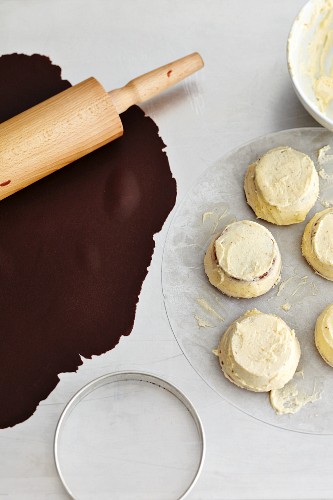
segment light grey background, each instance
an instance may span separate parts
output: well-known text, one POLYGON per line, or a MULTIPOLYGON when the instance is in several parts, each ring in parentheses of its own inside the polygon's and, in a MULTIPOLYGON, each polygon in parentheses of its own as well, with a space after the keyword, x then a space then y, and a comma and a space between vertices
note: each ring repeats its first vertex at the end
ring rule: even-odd
MULTIPOLYGON (((196 50, 200 52, 206 63, 205 69, 175 89, 142 107, 156 121, 165 144, 172 171, 178 182, 178 203, 200 173, 229 150, 255 137, 279 130, 316 124, 299 104, 288 76, 285 56, 287 35, 293 20, 304 0, 171 0, 79 0, 0 0, 0 53, 22 52, 46 54, 63 68, 63 77, 75 83, 94 75, 109 89, 124 85, 130 78, 196 50)), ((234 499, 304 499, 333 498, 333 437, 304 435, 281 430, 259 422, 232 407, 213 392, 191 368, 175 341, 166 317, 162 296, 160 272, 163 246, 170 217, 160 234, 156 235, 156 250, 140 297, 134 329, 130 336, 122 339, 113 351, 84 362, 77 373, 62 374, 59 385, 28 421, 11 429, 0 431, 0 497, 18 499, 66 499, 55 471, 52 454, 53 435, 58 418, 67 401, 84 384, 96 377, 112 371, 131 369, 149 371, 166 378, 180 387, 196 406, 203 421, 207 437, 207 457, 201 477, 189 497, 193 500, 234 499)))

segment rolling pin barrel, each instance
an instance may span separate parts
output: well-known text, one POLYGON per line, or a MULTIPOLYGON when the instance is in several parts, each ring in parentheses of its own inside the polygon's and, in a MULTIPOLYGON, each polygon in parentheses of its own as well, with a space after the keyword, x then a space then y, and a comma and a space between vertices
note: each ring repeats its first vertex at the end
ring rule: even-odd
POLYGON ((14 117, 0 124, 0 200, 33 183, 119 137, 124 133, 119 114, 127 109, 131 105, 145 101, 198 70, 204 65, 199 54, 194 53, 132 80, 124 87, 107 93, 97 80, 90 78, 14 117))
POLYGON ((123 131, 121 121, 110 97, 99 83, 93 77, 64 91, 5 122, 0 125, 0 200, 29 185, 122 135, 123 131))

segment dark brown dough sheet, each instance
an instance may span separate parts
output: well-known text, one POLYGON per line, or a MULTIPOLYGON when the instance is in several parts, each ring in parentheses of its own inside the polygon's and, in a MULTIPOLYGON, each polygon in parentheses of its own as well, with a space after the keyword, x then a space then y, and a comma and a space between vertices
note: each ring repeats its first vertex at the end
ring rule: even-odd
MULTIPOLYGON (((58 373, 75 371, 82 363, 80 355, 86 358, 104 353, 115 347, 122 335, 129 335, 132 330, 138 298, 154 249, 153 235, 160 230, 176 200, 176 183, 171 173, 162 139, 158 136, 158 126, 135 105, 122 115, 125 133, 123 137, 16 194, 0 202, 0 399, 1 403, 0 428, 12 426, 29 418, 34 412, 39 402, 47 397, 59 382, 58 373)), ((0 122, 71 86, 68 82, 61 79, 61 70, 46 57, 11 54, 0 57, 0 122)))

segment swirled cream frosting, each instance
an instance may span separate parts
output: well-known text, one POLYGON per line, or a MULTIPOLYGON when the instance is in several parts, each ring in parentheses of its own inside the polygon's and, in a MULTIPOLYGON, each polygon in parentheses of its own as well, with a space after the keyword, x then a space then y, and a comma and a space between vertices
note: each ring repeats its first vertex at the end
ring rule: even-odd
POLYGON ((269 151, 248 167, 245 177, 244 186, 247 201, 255 213, 257 217, 278 225, 289 225, 303 221, 317 200, 319 192, 319 183, 318 174, 310 157, 303 153, 289 147, 285 146, 275 148, 269 151))
POLYGON ((305 229, 302 240, 302 253, 315 272, 325 278, 333 281, 333 208, 329 208, 315 214, 313 218, 310 220, 305 229))
POLYGON ((255 309, 247 312, 231 324, 222 337, 217 352, 222 370, 227 379, 242 388, 257 392, 267 392, 273 389, 279 389, 292 379, 300 359, 300 346, 294 331, 278 316, 271 314, 265 314, 255 309))
POLYGON ((207 250, 204 260, 205 271, 211 284, 224 293, 232 297, 245 298, 257 297, 267 292, 280 280, 281 258, 278 246, 271 232, 260 224, 252 221, 245 220, 232 223, 227 226, 219 236, 213 238, 207 250))
POLYGON ((325 308, 319 316, 316 322, 315 331, 315 344, 318 351, 326 363, 333 367, 333 304, 331 304, 325 308))

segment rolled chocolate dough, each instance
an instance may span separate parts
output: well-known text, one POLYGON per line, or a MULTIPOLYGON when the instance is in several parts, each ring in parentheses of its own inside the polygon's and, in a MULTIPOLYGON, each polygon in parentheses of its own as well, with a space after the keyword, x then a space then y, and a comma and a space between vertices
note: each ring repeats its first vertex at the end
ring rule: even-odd
MULTIPOLYGON (((171 173, 163 142, 159 136, 157 125, 135 105, 122 115, 125 133, 123 137, 8 198, 0 202, 0 399, 1 403, 0 428, 11 426, 30 418, 40 401, 46 398, 59 382, 58 373, 75 371, 82 362, 80 355, 86 358, 104 353, 115 347, 122 335, 129 335, 132 330, 138 298, 154 249, 153 235, 160 230, 176 200, 176 183, 171 173)), ((46 57, 11 54, 0 57, 0 122, 5 120, 24 110, 69 87, 71 83, 61 79, 61 70, 46 57)))

